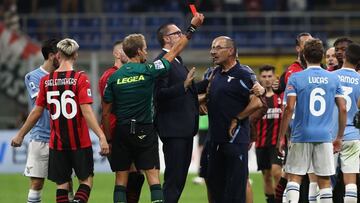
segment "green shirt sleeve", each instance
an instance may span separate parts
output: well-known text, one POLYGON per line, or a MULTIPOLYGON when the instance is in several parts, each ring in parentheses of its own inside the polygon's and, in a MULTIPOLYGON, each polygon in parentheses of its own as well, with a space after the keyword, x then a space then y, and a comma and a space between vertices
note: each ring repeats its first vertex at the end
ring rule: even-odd
POLYGON ((114 98, 113 96, 112 85, 114 79, 113 74, 108 80, 106 84, 103 98, 103 101, 107 103, 112 103, 114 98))
POLYGON ((155 77, 157 77, 165 73, 170 69, 171 65, 169 61, 164 58, 162 58, 157 60, 156 60, 152 63, 146 64, 146 67, 149 72, 155 77))

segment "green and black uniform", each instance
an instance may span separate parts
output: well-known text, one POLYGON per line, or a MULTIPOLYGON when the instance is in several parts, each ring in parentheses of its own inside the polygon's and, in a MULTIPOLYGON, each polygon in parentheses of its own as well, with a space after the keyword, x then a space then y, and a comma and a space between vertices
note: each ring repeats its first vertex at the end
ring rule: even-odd
POLYGON ((107 103, 112 103, 112 112, 116 115, 117 121, 116 134, 113 139, 112 154, 110 163, 113 171, 121 171, 128 170, 133 161, 137 169, 141 169, 145 170, 155 168, 159 168, 158 141, 153 126, 153 94, 154 84, 157 77, 167 72, 170 68, 170 62, 163 58, 147 64, 137 63, 129 63, 125 64, 110 77, 107 83, 103 100, 107 103), (134 118, 136 121, 135 135, 130 133, 130 122, 134 118))

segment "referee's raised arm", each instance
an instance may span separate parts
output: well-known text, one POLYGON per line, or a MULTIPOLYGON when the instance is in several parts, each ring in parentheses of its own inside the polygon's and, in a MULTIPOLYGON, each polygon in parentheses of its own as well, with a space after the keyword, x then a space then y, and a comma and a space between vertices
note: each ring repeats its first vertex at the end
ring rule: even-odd
POLYGON ((191 24, 188 28, 185 34, 182 35, 180 39, 171 49, 167 54, 165 54, 163 58, 164 58, 170 62, 172 62, 175 58, 175 57, 179 55, 180 53, 185 47, 188 43, 191 38, 193 33, 195 32, 197 28, 201 26, 204 20, 204 15, 200 13, 198 13, 192 18, 191 23, 191 24))

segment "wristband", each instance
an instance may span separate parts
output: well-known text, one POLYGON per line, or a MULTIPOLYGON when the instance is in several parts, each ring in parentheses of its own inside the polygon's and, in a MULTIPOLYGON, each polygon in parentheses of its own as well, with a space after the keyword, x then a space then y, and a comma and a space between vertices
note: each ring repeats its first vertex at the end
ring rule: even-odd
POLYGON ((186 36, 188 40, 190 40, 192 36, 192 35, 196 30, 196 26, 195 26, 191 24, 188 28, 186 32, 186 36))

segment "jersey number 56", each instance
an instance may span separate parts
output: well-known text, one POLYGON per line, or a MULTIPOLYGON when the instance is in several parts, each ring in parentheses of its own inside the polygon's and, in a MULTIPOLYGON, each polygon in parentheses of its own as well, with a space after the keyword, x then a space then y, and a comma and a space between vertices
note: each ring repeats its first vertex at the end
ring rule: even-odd
POLYGON ((77 112, 77 105, 74 99, 72 98, 76 95, 70 90, 65 90, 61 95, 61 97, 59 91, 51 91, 47 92, 47 103, 56 105, 55 106, 55 113, 51 115, 51 119, 54 120, 59 119, 61 113, 65 118, 70 119, 74 118, 77 112), (68 113, 67 108, 68 103, 71 107, 71 111, 69 112, 68 113), (60 97, 60 101, 57 99, 52 97, 57 96, 58 96, 60 96, 60 97))

